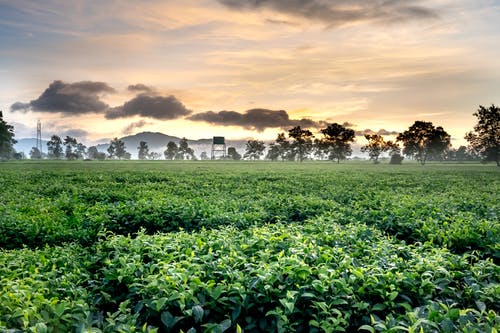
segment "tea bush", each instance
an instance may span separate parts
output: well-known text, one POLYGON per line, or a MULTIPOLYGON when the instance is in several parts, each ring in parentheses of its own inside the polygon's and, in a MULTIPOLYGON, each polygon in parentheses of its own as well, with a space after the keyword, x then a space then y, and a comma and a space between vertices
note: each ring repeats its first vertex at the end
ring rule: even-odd
POLYGON ((500 174, 497 168, 481 165, 428 165, 424 167, 357 164, 333 165, 329 163, 271 163, 59 162, 2 162, 0 171, 0 332, 224 332, 288 332, 393 331, 420 332, 497 332, 500 328, 500 221, 500 174))

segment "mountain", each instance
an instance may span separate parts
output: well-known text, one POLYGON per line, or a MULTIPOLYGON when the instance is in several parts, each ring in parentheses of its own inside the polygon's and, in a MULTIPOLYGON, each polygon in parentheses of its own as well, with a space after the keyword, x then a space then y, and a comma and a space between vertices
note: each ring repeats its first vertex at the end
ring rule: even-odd
MULTIPOLYGON (((147 143, 150 151, 159 153, 163 158, 163 153, 169 141, 174 141, 177 145, 181 139, 180 137, 172 136, 157 132, 142 132, 137 134, 126 136, 119 139, 125 143, 126 149, 131 154, 133 159, 137 158, 138 147, 140 142, 143 141, 147 143)), ((196 157, 199 157, 202 152, 206 152, 209 157, 211 153, 212 139, 206 139, 192 140, 188 139, 188 144, 194 151, 196 157)), ((244 153, 246 141, 242 140, 230 140, 225 142, 227 147, 235 147, 240 154, 244 153)), ((110 144, 99 144, 96 149, 105 153, 110 144)))
MULTIPOLYGON (((24 152, 24 153, 28 158, 30 152, 32 148, 36 146, 36 138, 23 138, 19 139, 16 139, 18 143, 14 144, 14 149, 18 152, 24 152)), ((42 151, 46 153, 47 151, 47 140, 42 140, 42 151)))

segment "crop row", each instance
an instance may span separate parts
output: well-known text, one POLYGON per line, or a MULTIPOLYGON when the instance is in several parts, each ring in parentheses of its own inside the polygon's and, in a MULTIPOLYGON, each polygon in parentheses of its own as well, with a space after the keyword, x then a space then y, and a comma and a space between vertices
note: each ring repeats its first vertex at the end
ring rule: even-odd
POLYGON ((409 243, 429 242, 439 247, 444 246, 456 253, 470 253, 474 251, 498 261, 500 257, 500 208, 499 199, 500 177, 489 169, 424 170, 401 171, 387 168, 379 171, 332 169, 330 165, 307 169, 294 170, 291 166, 279 166, 278 170, 254 170, 247 166, 223 171, 198 167, 194 165, 182 170, 137 171, 133 170, 114 171, 105 169, 68 168, 61 171, 6 170, 0 176, 3 186, 3 191, 0 203, 0 248, 13 248, 55 245, 73 241, 85 245, 94 243, 99 233, 105 230, 124 235, 134 234, 141 229, 150 234, 182 230, 195 231, 204 228, 218 228, 224 225, 231 225, 241 229, 265 223, 300 223, 310 218, 325 216, 340 223, 366 223, 409 243))
POLYGON ((341 225, 321 217, 302 224, 271 224, 238 230, 231 226, 189 233, 183 231, 152 236, 139 232, 135 238, 111 235, 87 248, 76 245, 38 249, 3 250, 0 254, 0 330, 43 332, 72 331, 109 332, 167 331, 202 332, 244 331, 295 332, 380 331, 470 332, 479 331, 490 332, 500 327, 500 268, 489 260, 483 260, 474 255, 457 255, 430 245, 407 245, 395 238, 387 237, 379 230, 362 224, 341 225))

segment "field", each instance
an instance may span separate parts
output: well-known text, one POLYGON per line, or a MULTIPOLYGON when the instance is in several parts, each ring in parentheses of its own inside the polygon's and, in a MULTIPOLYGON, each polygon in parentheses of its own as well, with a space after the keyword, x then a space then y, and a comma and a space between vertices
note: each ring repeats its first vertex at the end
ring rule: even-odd
POLYGON ((339 165, 331 163, 209 162, 72 162, 0 162, 0 332, 314 332, 498 332, 500 326, 500 168, 490 165, 430 164, 423 167, 413 164, 396 166, 349 162, 339 165))

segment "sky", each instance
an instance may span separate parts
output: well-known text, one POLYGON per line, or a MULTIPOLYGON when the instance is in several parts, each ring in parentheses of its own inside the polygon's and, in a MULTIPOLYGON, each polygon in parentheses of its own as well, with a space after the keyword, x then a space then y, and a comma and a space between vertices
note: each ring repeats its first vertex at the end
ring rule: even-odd
POLYGON ((451 133, 453 146, 465 145, 464 134, 472 129, 476 119, 472 114, 482 105, 500 104, 500 23, 500 0, 188 0, 178 1, 164 0, 124 1, 78 0, 54 1, 0 0, 0 107, 7 122, 14 125, 16 138, 36 137, 36 120, 42 121, 43 137, 71 135, 90 143, 150 130, 192 139, 222 136, 232 139, 250 138, 272 140, 281 132, 298 125, 316 133, 327 124, 337 122, 351 127, 359 133, 380 133, 390 137, 405 130, 417 120, 429 121, 451 133))

